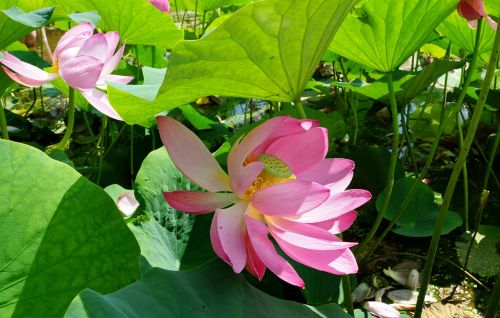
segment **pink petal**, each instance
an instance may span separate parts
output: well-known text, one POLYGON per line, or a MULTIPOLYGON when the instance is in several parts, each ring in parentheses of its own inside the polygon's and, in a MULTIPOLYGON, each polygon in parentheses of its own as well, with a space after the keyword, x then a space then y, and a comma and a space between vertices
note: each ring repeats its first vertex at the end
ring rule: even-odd
POLYGON ((256 252, 252 244, 247 231, 245 234, 245 242, 247 250, 247 257, 246 270, 250 273, 260 281, 263 277, 265 273, 266 269, 265 264, 261 261, 256 252))
POLYGON ((345 249, 357 245, 356 243, 344 242, 331 233, 319 227, 313 225, 293 222, 285 219, 268 217, 266 218, 269 229, 274 238, 285 241, 290 244, 307 249, 316 250, 330 250, 345 249))
POLYGON ((120 211, 127 217, 131 216, 136 210, 139 206, 139 202, 136 199, 133 192, 126 192, 121 194, 118 198, 117 206, 120 211))
POLYGON ((218 257, 225 261, 228 265, 232 266, 232 265, 229 259, 222 246, 217 229, 218 228, 217 223, 217 219, 214 213, 214 218, 213 216, 212 221, 210 231, 210 237, 212 246, 214 251, 218 257))
POLYGON ((7 52, 3 51, 3 53, 6 59, 0 58, 0 62, 12 70, 13 71, 3 68, 6 73, 15 81, 23 85, 30 87, 35 87, 40 85, 51 81, 58 77, 58 74, 53 74, 46 72, 41 69, 30 64, 22 61, 16 57, 12 55, 7 52))
POLYGON ((279 138, 268 147, 265 151, 265 153, 274 155, 279 158, 288 165, 294 174, 298 174, 320 163, 325 157, 328 150, 328 134, 325 128, 317 127, 303 133, 279 138))
POLYGON ((180 171, 194 182, 210 192, 215 192, 229 190, 229 182, 228 177, 199 138, 195 134, 180 123, 173 119, 167 116, 158 116, 157 121, 158 127, 162 141, 174 163, 180 171))
POLYGON ((345 190, 352 180, 353 175, 354 163, 352 160, 340 158, 326 158, 316 165, 296 175, 297 180, 315 182, 327 186, 334 194, 345 190))
POLYGON ((107 82, 112 82, 114 83, 127 84, 134 79, 133 78, 132 76, 111 75, 102 76, 102 72, 100 77, 96 84, 96 87, 103 89, 107 89, 107 82))
POLYGON ((53 59, 54 63, 58 58, 62 50, 68 49, 70 47, 80 47, 83 42, 93 34, 94 28, 92 24, 88 22, 84 22, 68 30, 60 39, 53 53, 53 59))
POLYGON ((168 204, 175 209, 185 212, 196 214, 201 214, 211 212, 217 209, 226 207, 228 205, 239 201, 240 199, 231 193, 196 192, 190 191, 174 191, 172 192, 163 192, 164 196, 168 204))
POLYGON ((120 48, 110 59, 106 60, 105 64, 102 71, 101 76, 102 77, 109 75, 116 68, 120 62, 124 52, 125 46, 126 45, 122 45, 120 48))
POLYGON ((391 306, 382 302, 372 301, 367 301, 363 306, 364 308, 372 314, 378 317, 383 318, 397 318, 401 317, 400 312, 395 309, 391 306))
POLYGON ((256 172, 258 166, 262 170, 263 165, 255 166, 255 165, 251 168, 247 164, 244 168, 243 163, 250 153, 270 136, 277 125, 286 119, 286 117, 274 117, 254 129, 246 136, 235 143, 229 153, 227 162, 228 166, 228 170, 230 177, 232 190, 238 195, 242 195, 246 191, 260 171, 256 172), (255 176, 253 179, 248 177, 248 175, 255 176), (252 169, 250 173, 246 171, 252 169))
POLYGON ((293 218, 291 218, 293 221, 307 223, 315 223, 329 220, 340 216, 355 209, 369 201, 371 198, 371 193, 365 190, 352 189, 333 194, 322 204, 317 208, 293 218))
POLYGON ((103 65, 103 63, 96 59, 92 57, 88 56, 80 56, 68 60, 63 64, 59 66, 59 72, 64 81, 70 86, 74 88, 82 90, 87 89, 91 89, 95 86, 101 72, 103 65))
POLYGON ((105 34, 104 35, 107 42, 107 54, 105 58, 105 61, 107 61, 112 57, 115 52, 116 48, 119 43, 119 36, 118 32, 109 32, 105 34))
POLYGON ((157 9, 163 12, 169 13, 170 11, 170 5, 168 0, 149 0, 150 3, 154 5, 157 9))
POLYGON ((247 228, 249 238, 256 253, 265 266, 281 279, 291 284, 304 288, 304 282, 289 263, 277 253, 272 243, 268 237, 268 230, 266 226, 257 220, 249 216, 245 216, 245 221, 247 228))
POLYGON ((4 71, 10 78, 18 83, 28 87, 37 87, 47 82, 48 81, 41 81, 29 78, 24 76, 20 74, 11 72, 10 70, 2 66, 2 68, 4 71))
POLYGON ((337 234, 342 232, 348 229, 354 222, 358 214, 354 211, 351 211, 332 219, 326 221, 315 223, 310 224, 323 229, 333 234, 337 234))
POLYGON ((108 42, 105 35, 101 33, 97 33, 88 38, 83 44, 80 48, 78 54, 77 52, 77 57, 84 56, 89 56, 104 63, 106 59, 108 52, 108 42))
POLYGON ((243 163, 246 158, 251 155, 256 156, 255 161, 260 153, 278 138, 285 136, 297 134, 305 132, 309 128, 318 126, 318 121, 304 120, 299 120, 285 116, 278 116, 267 121, 255 128, 247 135, 234 144, 228 156, 228 168, 231 179, 231 187, 236 194, 241 196, 248 188, 254 180, 249 176, 257 175, 254 169, 250 172, 245 171, 250 169, 248 165, 244 167, 243 163))
POLYGON ((80 92, 85 99, 94 107, 102 113, 111 118, 118 120, 123 120, 110 104, 107 94, 104 93, 96 89, 92 89, 94 90, 90 90, 80 91, 80 92))
POLYGON ((252 205, 263 214, 271 216, 295 216, 309 211, 321 205, 329 196, 329 190, 320 184, 310 182, 294 181, 287 182, 273 185, 256 192, 251 199, 252 205))
POLYGON ((233 268, 234 272, 238 273, 242 271, 246 264, 246 251, 244 225, 244 213, 247 207, 248 203, 244 201, 241 201, 228 208, 224 209, 217 209, 214 215, 216 219, 216 227, 218 236, 223 250, 228 259, 230 264, 233 268))
POLYGON ((307 266, 318 270, 323 271, 337 275, 351 274, 358 272, 358 267, 353 254, 349 249, 325 250, 315 250, 303 248, 289 243, 277 237, 274 238, 283 251, 294 260, 307 266))

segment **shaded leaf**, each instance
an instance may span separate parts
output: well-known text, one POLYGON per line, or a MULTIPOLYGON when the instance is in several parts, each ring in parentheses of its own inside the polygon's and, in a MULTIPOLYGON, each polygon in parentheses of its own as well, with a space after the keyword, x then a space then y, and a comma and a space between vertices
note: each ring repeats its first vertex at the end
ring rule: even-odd
POLYGON ((256 289, 247 283, 240 275, 233 273, 229 266, 221 261, 214 261, 197 269, 189 271, 169 271, 157 268, 153 269, 146 274, 143 279, 117 292, 107 295, 102 295, 92 290, 87 289, 76 298, 67 310, 65 317, 124 317, 261 317, 287 317, 291 318, 322 317, 331 317, 346 318, 350 317, 337 305, 332 304, 319 308, 309 306, 272 297, 256 289))
MULTIPOLYGON (((500 253, 498 248, 500 241, 500 227, 488 225, 481 225, 479 229, 472 247, 468 262, 467 269, 484 277, 488 277, 496 275, 500 270, 500 253)), ((469 242, 472 237, 471 233, 467 233, 464 235, 467 240, 466 242, 456 242, 458 256, 461 264, 464 265, 466 255, 469 242)))
POLYGON ((26 145, 0 140, 0 152, 3 156, 0 165, 0 241, 5 242, 0 249, 0 317, 60 317, 78 292, 87 287, 108 293, 118 289, 134 281, 140 275, 138 266, 139 254, 138 245, 126 226, 120 213, 113 202, 105 192, 63 163, 50 159, 42 152, 26 145))

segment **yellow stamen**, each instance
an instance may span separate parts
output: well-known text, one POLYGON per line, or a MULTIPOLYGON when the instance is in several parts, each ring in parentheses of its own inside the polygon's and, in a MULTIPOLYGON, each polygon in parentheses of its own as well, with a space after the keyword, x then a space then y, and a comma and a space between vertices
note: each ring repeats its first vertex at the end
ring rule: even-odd
MULTIPOLYGON (((270 186, 281 183, 288 182, 295 180, 296 178, 291 172, 287 165, 278 158, 274 156, 265 154, 261 154, 258 158, 258 160, 262 162, 266 165, 264 169, 254 181, 243 195, 242 198, 248 200, 252 197, 254 193, 270 186)), ((245 160, 243 164, 244 166, 248 164, 257 160, 257 156, 253 155, 249 155, 245 160)))

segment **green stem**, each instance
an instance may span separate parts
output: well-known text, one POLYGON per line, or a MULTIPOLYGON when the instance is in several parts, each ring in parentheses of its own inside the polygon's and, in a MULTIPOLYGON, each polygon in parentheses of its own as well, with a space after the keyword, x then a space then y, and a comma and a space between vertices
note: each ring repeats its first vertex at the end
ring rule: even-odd
POLYGON ((2 134, 2 138, 8 140, 9 140, 8 130, 6 117, 5 115, 4 108, 6 105, 6 99, 4 95, 2 98, 2 103, 0 106, 0 126, 2 134))
POLYGON ((496 156, 496 155, 500 140, 500 121, 499 119, 497 126, 497 130, 492 150, 487 164, 487 168, 483 183, 483 190, 485 190, 488 188, 488 184, 490 175, 493 170, 492 169, 493 163, 496 156))
POLYGON ((412 141, 410 135, 408 126, 409 124, 409 120, 406 116, 406 112, 404 110, 401 114, 401 123, 402 125, 405 138, 408 152, 413 168, 415 174, 418 178, 419 173, 412 145, 412 141))
POLYGON ((359 245, 358 251, 362 251, 366 246, 366 244, 372 240, 378 229, 383 219, 385 213, 389 205, 394 183, 394 176, 398 157, 399 147, 399 132, 398 113, 393 81, 391 73, 387 73, 387 81, 390 99, 390 105, 392 120, 392 129, 393 137, 391 157, 387 175, 386 190, 386 194, 380 210, 372 227, 364 240, 359 245))
POLYGON ((107 116, 102 116, 101 119, 101 128, 97 145, 96 146, 99 159, 98 173, 96 183, 98 186, 100 183, 102 174, 103 162, 105 154, 105 150, 104 141, 107 131, 107 126, 108 120, 107 116))
POLYGON ((500 271, 497 275, 495 286, 489 303, 485 317, 486 318, 495 318, 495 317, 498 307, 500 300, 500 271))
POLYGON ((197 33, 197 16, 198 4, 198 0, 196 0, 195 3, 194 20, 194 32, 195 38, 198 38, 197 33))
MULTIPOLYGON (((440 116, 440 120, 439 124, 442 125, 445 118, 447 99, 447 92, 448 84, 449 72, 446 72, 445 76, 442 101, 442 106, 440 116)), ((448 45, 445 57, 446 61, 450 59, 451 50, 452 46, 451 40, 448 45)))
POLYGON ((301 102, 300 97, 296 99, 294 103, 297 111, 298 117, 301 119, 307 119, 307 117, 303 106, 301 102))
POLYGON ((135 175, 134 168, 134 127, 132 124, 130 127, 130 169, 131 185, 135 184, 134 183, 134 173, 135 175))
POLYGON ((75 116, 74 97, 74 89, 70 87, 69 90, 68 107, 67 111, 68 119, 68 123, 67 123, 65 132, 61 141, 57 144, 55 148, 60 150, 64 150, 68 148, 68 144, 73 131, 74 125, 75 116))
MULTIPOLYGON (((465 230, 468 231, 469 229, 469 201, 468 180, 467 165, 465 161, 462 168, 463 183, 464 199, 464 222, 465 230)), ((459 139, 459 143, 460 151, 463 147, 463 133, 460 121, 460 115, 461 109, 460 111, 456 113, 456 117, 457 127, 459 139)))
MULTIPOLYGON (((353 317, 355 316, 354 311, 354 307, 352 297, 352 291, 350 282, 349 275, 342 275, 341 278, 344 297, 344 304, 347 310, 348 314, 349 314, 353 317)), ((342 233, 338 234, 339 239, 343 240, 342 233)))
POLYGON ((353 304, 351 286, 350 282, 349 275, 342 275, 341 279, 342 279, 343 290, 344 296, 344 304, 349 314, 354 317, 354 308, 353 304))
MULTIPOLYGON (((358 136, 359 130, 359 125, 357 113, 357 108, 359 97, 358 93, 357 95, 356 93, 356 100, 355 102, 351 102, 351 105, 353 113, 354 123, 355 127, 354 128, 353 145, 355 146, 357 143, 358 136)), ((350 94, 351 98, 353 95, 354 94, 350 94)))
MULTIPOLYGON (((481 114, 494 76, 496 65, 500 49, 500 32, 496 32, 494 45, 486 73, 479 96, 464 143, 464 146, 460 152, 449 181, 444 196, 443 201, 436 224, 428 252, 428 258, 426 262, 422 276, 422 280, 416 308, 415 313, 415 318, 421 318, 425 297, 430 279, 435 258, 437 251, 441 233, 444 224, 455 187, 464 163, 466 159, 471 146, 479 123, 481 114)), ((480 33, 481 19, 478 22, 478 34, 480 33)), ((477 49, 477 44, 475 50, 477 49)))
POLYGON ((206 30, 206 24, 205 26, 206 20, 205 22, 206 18, 206 13, 208 12, 204 11, 203 10, 202 21, 202 31, 201 36, 203 36, 206 30))

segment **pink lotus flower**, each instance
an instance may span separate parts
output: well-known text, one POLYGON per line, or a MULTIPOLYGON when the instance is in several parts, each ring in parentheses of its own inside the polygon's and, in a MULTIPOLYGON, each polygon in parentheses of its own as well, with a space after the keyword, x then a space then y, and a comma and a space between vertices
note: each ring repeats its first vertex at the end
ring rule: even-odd
POLYGON ((2 52, 5 58, 0 58, 0 62, 7 67, 2 66, 3 70, 16 82, 29 87, 36 87, 54 80, 59 76, 71 87, 79 91, 91 105, 106 115, 114 119, 123 120, 110 104, 107 95, 97 88, 106 89, 106 81, 126 84, 131 81, 133 77, 115 75, 111 74, 121 60, 124 50, 124 45, 115 53, 116 48, 119 42, 119 36, 117 32, 111 32, 104 34, 99 33, 93 34, 94 27, 91 23, 85 22, 67 31, 60 39, 52 55, 53 69, 56 73, 50 73, 22 61, 7 52, 2 52))
POLYGON ((468 23, 471 28, 477 28, 477 22, 479 18, 484 17, 493 29, 497 30, 497 23, 485 12, 484 5, 482 0, 461 0, 457 7, 457 12, 458 10, 459 15, 467 19, 468 23))
POLYGON ((357 244, 341 241, 336 235, 349 227, 356 217, 355 209, 368 201, 372 197, 366 190, 345 190, 352 179, 354 164, 350 159, 324 159, 328 149, 327 129, 318 127, 318 122, 311 120, 299 120, 288 117, 275 117, 264 123, 236 142, 229 153, 227 163, 229 175, 225 173, 197 136, 181 124, 169 117, 156 117, 161 137, 171 158, 181 172, 209 192, 174 191, 164 193, 165 199, 173 208, 190 213, 198 214, 215 211, 211 228, 211 240, 215 253, 238 273, 245 269, 261 280, 267 268, 288 283, 303 287, 303 281, 289 263, 277 253, 267 234, 271 234, 275 241, 289 257, 307 266, 323 271, 339 275, 357 272, 357 263, 349 248, 357 244))
POLYGON ((170 5, 169 0, 149 0, 150 3, 154 5, 157 9, 163 12, 170 13, 171 8, 170 5))

